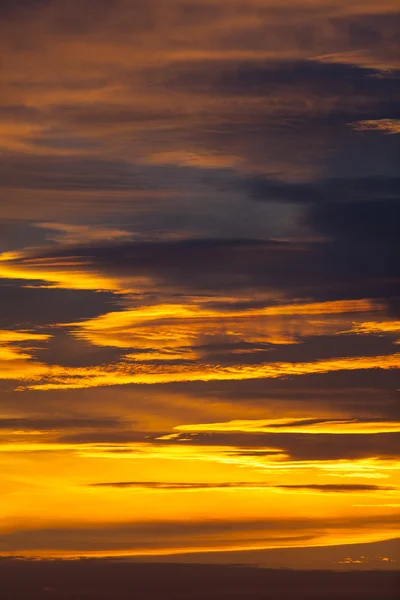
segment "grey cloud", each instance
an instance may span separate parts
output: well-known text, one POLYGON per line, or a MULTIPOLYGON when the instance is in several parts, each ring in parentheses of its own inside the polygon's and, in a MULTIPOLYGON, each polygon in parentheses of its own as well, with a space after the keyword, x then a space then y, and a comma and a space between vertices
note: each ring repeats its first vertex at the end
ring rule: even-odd
POLYGON ((67 549, 77 552, 95 550, 99 548, 103 551, 160 549, 167 544, 170 547, 198 547, 201 540, 212 538, 217 545, 223 545, 235 539, 246 539, 250 542, 264 544, 277 539, 299 541, 306 535, 311 538, 329 530, 354 530, 380 527, 384 536, 384 531, 393 531, 393 526, 398 526, 398 514, 367 517, 358 517, 350 519, 336 518, 328 521, 315 518, 295 519, 279 519, 222 521, 222 520, 205 521, 138 522, 118 524, 105 523, 89 527, 42 528, 5 532, 0 535, 0 548, 3 553, 12 552, 49 549, 53 551, 67 549))
POLYGON ((22 17, 26 14, 25 11, 34 11, 41 8, 48 6, 56 0, 19 0, 16 2, 13 0, 0 0, 0 11, 4 17, 13 17, 17 16, 22 17))
POLYGON ((346 64, 315 61, 296 61, 290 60, 277 62, 257 60, 251 61, 220 61, 181 62, 171 66, 170 70, 164 72, 168 87, 183 89, 197 94, 205 93, 229 95, 267 97, 286 92, 299 90, 306 94, 312 94, 314 98, 322 99, 334 96, 336 101, 340 100, 352 106, 354 94, 379 102, 383 98, 398 97, 399 92, 396 77, 391 73, 385 74, 376 69, 370 69, 346 64))
MULTIPOLYGON (((238 360, 242 364, 250 364, 274 362, 308 362, 336 358, 364 356, 380 356, 392 354, 395 350, 392 343, 398 338, 396 334, 385 336, 336 335, 316 335, 312 337, 299 337, 299 344, 253 344, 244 342, 232 344, 211 343, 205 346, 194 347, 202 356, 201 361, 205 363, 213 362, 219 364, 237 364, 238 360)), ((268 332, 268 321, 264 321, 265 332, 268 332)), ((293 327, 293 322, 288 321, 287 328, 293 327)))
POLYGON ((0 173, 3 188, 17 188, 26 187, 30 189, 65 190, 119 191, 137 189, 152 189, 153 185, 128 162, 95 158, 84 158, 78 157, 27 155, 10 153, 3 158, 0 173))
POLYGON ((164 386, 165 393, 182 393, 199 401, 218 400, 224 403, 258 407, 262 410, 265 405, 281 408, 290 406, 293 411, 297 405, 307 406, 314 411, 323 408, 329 412, 333 411, 360 417, 400 420, 400 408, 398 387, 399 369, 385 371, 376 369, 375 370, 345 371, 332 373, 304 375, 300 378, 273 379, 224 382, 217 381, 189 383, 169 384, 164 386))
MULTIPOLYGON (((45 346, 33 352, 34 358, 49 365, 58 365, 68 367, 88 367, 106 364, 111 365, 119 361, 123 357, 123 353, 122 349, 110 347, 97 346, 71 336, 69 330, 61 331, 57 330, 55 331, 49 328, 53 336, 47 341, 45 346)), ((112 305, 108 309, 113 310, 112 305)), ((80 318, 83 317, 81 312, 80 318)))
POLYGON ((218 483, 192 483, 133 481, 124 481, 120 482, 104 482, 89 484, 89 487, 108 487, 125 489, 126 488, 152 489, 159 490, 176 491, 213 489, 250 488, 248 489, 259 488, 283 489, 292 490, 308 490, 312 491, 333 493, 350 492, 389 491, 397 489, 392 487, 368 484, 310 484, 288 485, 270 485, 266 482, 240 482, 218 483))
MULTIPOLYGON (((185 439, 185 444, 199 446, 218 446, 225 447, 227 454, 259 457, 273 455, 269 448, 278 448, 292 460, 298 461, 317 460, 326 461, 344 459, 360 459, 369 457, 394 458, 400 455, 400 433, 350 434, 337 433, 337 434, 280 433, 278 427, 275 433, 192 433, 189 438, 186 433, 180 436, 185 439)), ((177 442, 176 438, 173 442, 177 442)))
POLYGON ((242 186, 254 200, 272 201, 277 200, 285 202, 306 204, 319 206, 334 201, 338 203, 345 203, 359 201, 361 209, 365 206, 364 201, 400 199, 400 179, 396 177, 385 177, 381 176, 356 178, 338 178, 308 183, 290 183, 261 177, 244 178, 242 186))
POLYGON ((29 122, 36 121, 40 120, 42 114, 41 110, 36 108, 27 106, 23 104, 16 104, 14 105, 4 105, 0 106, 0 121, 17 122, 29 122))
POLYGON ((353 460, 371 457, 379 457, 384 460, 400 457, 400 434, 395 432, 391 433, 352 434, 336 433, 327 434, 295 433, 281 433, 278 426, 273 433, 208 432, 204 433, 182 433, 171 439, 161 439, 169 432, 150 432, 127 429, 122 426, 114 429, 99 429, 95 431, 72 433, 58 436, 57 441, 65 444, 102 444, 115 445, 115 452, 140 452, 140 446, 133 449, 130 444, 150 443, 159 446, 169 446, 183 443, 188 446, 201 447, 219 446, 227 455, 238 456, 274 457, 278 453, 285 453, 290 460, 299 461, 317 460, 324 461, 344 459, 353 460))
POLYGON ((20 417, 10 418, 0 418, 0 430, 47 431, 61 431, 67 429, 75 430, 95 429, 99 428, 104 429, 112 429, 121 426, 121 421, 117 419, 75 418, 44 418, 20 417))
MULTIPOLYGON (((312 226, 320 233, 334 237, 340 244, 347 240, 356 241, 360 244, 366 241, 375 246, 379 243, 387 246, 389 251, 393 253, 393 260, 397 259, 395 253, 400 252, 396 224, 400 217, 400 202, 393 200, 385 199, 384 194, 380 192, 381 198, 368 200, 371 192, 364 190, 364 202, 357 202, 350 198, 343 204, 327 202, 314 205, 310 210, 308 218, 312 226)), ((400 198, 400 180, 393 184, 393 194, 400 198)))
MULTIPOLYGON (((130 446, 123 447, 124 444, 141 443, 151 443, 155 442, 156 438, 165 434, 165 432, 156 432, 138 431, 131 429, 123 428, 123 426, 115 429, 99 428, 95 430, 87 432, 70 433, 58 436, 57 442, 67 444, 102 444, 115 445, 115 452, 128 452, 133 450, 130 446), (121 445, 122 447, 117 447, 121 445)), ((134 448, 134 452, 140 451, 140 448, 134 448)))
POLYGON ((348 493, 367 492, 392 491, 397 489, 392 487, 369 484, 300 484, 298 485, 285 485, 277 486, 281 489, 294 490, 305 490, 331 493, 335 493, 350 492, 348 493))
POLYGON ((395 258, 397 246, 359 244, 351 238, 351 230, 345 245, 334 239, 320 242, 285 242, 248 239, 190 239, 168 242, 138 242, 110 245, 79 247, 37 253, 37 258, 64 258, 70 256, 89 260, 95 268, 123 276, 151 276, 160 286, 173 286, 177 292, 190 290, 226 292, 239 289, 269 289, 299 298, 332 299, 399 296, 400 272, 395 258))
POLYGON ((226 483, 194 483, 172 482, 127 481, 121 482, 104 482, 89 484, 89 487, 101 487, 150 489, 176 491, 194 490, 215 489, 226 489, 240 487, 240 488, 269 487, 265 482, 254 483, 248 482, 226 483))
POLYGON ((83 290, 74 290, 26 287, 22 285, 0 285, 0 327, 15 326, 29 327, 39 325, 48 325, 56 323, 62 323, 73 322, 79 319, 91 318, 118 308, 118 300, 113 294, 105 292, 95 292, 83 290))

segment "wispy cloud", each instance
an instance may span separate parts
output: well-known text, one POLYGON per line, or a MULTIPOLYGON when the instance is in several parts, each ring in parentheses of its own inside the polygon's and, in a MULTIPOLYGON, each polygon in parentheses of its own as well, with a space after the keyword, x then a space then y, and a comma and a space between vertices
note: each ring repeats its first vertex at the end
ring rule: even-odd
POLYGON ((127 482, 103 482, 90 484, 91 487, 132 488, 157 490, 166 491, 193 491, 206 490, 253 489, 257 490, 266 488, 291 491, 302 490, 312 492, 339 493, 375 492, 388 491, 395 489, 390 487, 368 484, 306 484, 290 485, 272 486, 265 482, 235 482, 213 483, 153 482, 127 482))

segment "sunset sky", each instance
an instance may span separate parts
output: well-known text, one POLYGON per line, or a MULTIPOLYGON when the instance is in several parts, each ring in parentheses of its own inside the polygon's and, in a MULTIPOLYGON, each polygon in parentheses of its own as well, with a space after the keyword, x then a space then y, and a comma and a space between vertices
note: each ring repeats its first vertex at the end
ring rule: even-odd
POLYGON ((0 555, 47 558, 125 556, 184 560, 251 562, 252 552, 277 566, 292 566, 294 551, 302 568, 313 568, 320 546, 325 567, 398 568, 400 559, 395 539, 400 537, 400 186, 400 74, 398 1, 387 0, 0 0, 0 488, 0 555), (361 552, 349 554, 349 544, 361 545, 361 552))

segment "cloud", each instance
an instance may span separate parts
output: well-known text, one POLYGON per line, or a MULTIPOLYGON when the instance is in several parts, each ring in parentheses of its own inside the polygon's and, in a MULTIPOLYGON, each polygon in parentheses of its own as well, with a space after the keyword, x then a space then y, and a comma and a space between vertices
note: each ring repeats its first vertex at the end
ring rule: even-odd
POLYGON ((377 433, 400 432, 400 423, 392 422, 385 422, 381 420, 372 421, 357 419, 320 419, 316 418, 312 419, 291 419, 279 418, 281 419, 237 421, 232 421, 225 423, 217 423, 185 425, 177 426, 177 431, 198 432, 238 432, 261 433, 295 433, 318 434, 366 434, 377 433))
POLYGON ((397 205, 383 202, 382 206, 370 204, 329 205, 312 209, 308 217, 309 223, 319 235, 323 234, 326 238, 321 241, 241 239, 192 239, 101 244, 37 251, 30 256, 2 262, 1 269, 7 277, 41 278, 57 282, 68 281, 72 288, 73 279, 67 276, 68 269, 82 272, 80 287, 89 284, 91 273, 98 273, 97 279, 92 275, 93 285, 101 289, 116 285, 115 278, 123 279, 120 287, 129 288, 129 279, 140 281, 142 291, 146 291, 146 281, 154 283, 166 291, 173 290, 183 293, 208 292, 228 294, 240 290, 244 293, 256 290, 300 298, 312 298, 317 301, 350 298, 387 298, 398 296, 399 276, 396 259, 397 245, 392 233, 394 218, 397 213, 397 205), (373 243, 366 243, 366 236, 356 225, 353 232, 349 224, 350 213, 359 214, 366 227, 372 228, 374 219, 378 226, 378 233, 373 243), (393 245, 384 242, 393 239, 393 245))
POLYGON ((242 482, 210 483, 154 482, 138 481, 134 482, 126 481, 121 482, 105 482, 89 484, 92 487, 132 488, 160 490, 165 491, 194 491, 212 489, 261 489, 265 488, 286 490, 290 491, 301 490, 313 492, 342 493, 346 493, 390 491, 396 489, 391 487, 368 484, 310 484, 288 485, 272 486, 265 482, 242 482))
POLYGON ((77 418, 47 418, 9 417, 0 419, 0 431, 26 431, 49 432, 59 432, 68 429, 77 430, 94 429, 112 429, 120 425, 120 421, 115 419, 77 418))
POLYGON ((103 523, 84 527, 71 524, 66 527, 23 530, 2 533, 0 539, 1 547, 8 553, 24 552, 29 555, 33 550, 47 551, 54 556, 61 555, 103 554, 125 552, 144 555, 159 552, 200 551, 206 547, 210 550, 222 550, 230 546, 233 550, 271 547, 304 545, 304 535, 308 535, 309 544, 314 544, 332 531, 340 532, 345 535, 351 530, 354 542, 363 530, 369 532, 372 538, 377 528, 381 528, 381 534, 395 533, 397 515, 391 516, 359 517, 352 519, 338 518, 327 521, 315 518, 291 519, 238 520, 234 522, 227 520, 197 521, 145 522, 103 523))
MULTIPOLYGON (((194 181, 194 170, 181 169, 169 177, 159 169, 148 169, 152 157, 168 154, 182 165, 188 157, 199 156, 215 168, 215 157, 232 156, 233 164, 250 172, 312 175, 321 172, 321 156, 329 162, 332 145, 345 151, 348 145, 343 132, 353 141, 362 133, 351 130, 347 123, 398 118, 396 76, 382 68, 395 61, 396 3, 378 7, 375 1, 350 9, 342 2, 333 2, 324 13, 307 2, 283 6, 275 1, 265 5, 259 1, 227 3, 222 7, 215 2, 191 3, 191 9, 174 0, 167 11, 161 2, 125 2, 69 3, 67 9, 61 2, 4 3, 2 11, 13 18, 5 19, 4 51, 13 57, 4 73, 5 98, 3 110, 6 140, 11 151, 4 158, 3 185, 11 189, 18 205, 24 204, 22 190, 51 190, 53 201, 63 208, 73 198, 76 212, 78 200, 92 216, 105 207, 98 197, 89 202, 85 194, 100 192, 115 201, 115 195, 129 191, 160 191, 189 178, 188 195, 200 185, 194 181), (29 73, 25 68, 25 54, 29 54, 29 73), (54 191, 63 192, 65 196, 55 198, 54 191)), ((377 142, 362 141, 371 155, 377 142)))
POLYGON ((42 190, 97 191, 102 192, 107 191, 144 190, 154 188, 153 184, 128 162, 93 158, 89 157, 71 157, 51 155, 39 156, 9 153, 4 159, 0 172, 3 188, 18 188, 25 187, 31 190, 38 189, 42 190), (21 180, 21 170, 25 174, 21 180))
POLYGON ((53 232, 47 235, 47 239, 60 243, 71 244, 87 243, 88 240, 102 240, 106 241, 115 240, 132 237, 132 232, 116 229, 78 224, 69 224, 46 222, 35 223, 34 226, 53 232))
MULTIPOLYGON (((329 472, 351 477, 355 474, 362 477, 376 477, 380 478, 385 469, 379 470, 383 464, 374 463, 375 457, 379 457, 378 461, 387 459, 397 461, 399 454, 399 434, 377 434, 361 436, 357 434, 322 434, 318 435, 296 434, 276 434, 252 435, 226 434, 222 435, 214 434, 210 440, 213 444, 229 446, 236 449, 232 450, 232 455, 260 459, 259 465, 263 462, 264 452, 263 448, 275 445, 292 461, 305 461, 307 466, 317 466, 318 461, 328 461, 325 469, 329 472), (341 464, 329 461, 339 461, 342 460, 350 462, 341 464), (369 459, 373 460, 369 464, 369 459)), ((193 440, 193 444, 207 444, 208 440, 199 434, 193 440)), ((285 469, 284 463, 275 467, 285 469)), ((319 464, 324 471, 323 462, 319 464)))
POLYGON ((229 61, 225 59, 220 61, 181 61, 162 73, 166 80, 165 87, 198 95, 267 99, 272 101, 274 111, 280 116, 290 113, 304 116, 311 113, 312 116, 349 111, 349 117, 353 111, 362 114, 385 107, 397 114, 394 101, 398 93, 396 78, 392 74, 373 69, 348 64, 307 60, 286 60, 282 61, 266 60, 229 61), (282 104, 278 105, 280 99, 282 104))
MULTIPOLYGON (((400 202, 385 200, 382 196, 380 199, 360 202, 348 201, 344 204, 331 203, 319 204, 313 207, 309 214, 309 220, 316 230, 323 234, 331 236, 341 244, 355 242, 359 243, 368 240, 376 248, 383 244, 390 245, 390 250, 397 255, 398 249, 393 222, 400 214, 400 202)), ((397 182, 398 191, 400 195, 400 186, 397 182)))
POLYGON ((400 321, 390 320, 392 321, 388 321, 378 322, 374 321, 355 323, 353 326, 352 331, 362 334, 375 334, 396 333, 400 331, 400 321))
MULTIPOLYGON (((359 477, 369 479, 380 479, 389 477, 392 471, 397 469, 400 455, 399 433, 395 432, 379 433, 372 431, 363 434, 345 433, 332 429, 330 433, 282 432, 278 429, 272 432, 218 432, 208 431, 196 432, 184 431, 177 433, 138 430, 111 419, 113 426, 102 427, 100 419, 97 429, 77 425, 76 429, 64 432, 56 427, 51 438, 40 437, 36 439, 7 439, 11 445, 7 450, 31 451, 35 448, 49 451, 70 449, 82 456, 117 459, 122 456, 143 460, 156 459, 179 461, 204 461, 216 464, 230 464, 271 473, 280 477, 300 469, 312 469, 325 475, 344 477, 359 477)), ((219 488, 220 481, 204 487, 219 488)), ((397 429, 394 423, 392 429, 397 429)))
POLYGON ((396 563, 397 561, 388 557, 375 556, 371 557, 361 556, 355 559, 347 557, 342 560, 336 561, 336 564, 343 564, 348 565, 361 564, 383 562, 396 563))
POLYGON ((307 485, 297 484, 278 486, 282 489, 295 491, 296 490, 313 491, 331 493, 338 493, 347 492, 351 493, 375 491, 375 492, 384 491, 389 491, 395 489, 389 487, 367 484, 309 484, 307 485))
POLYGON ((250 482, 216 483, 201 483, 165 482, 148 482, 144 481, 140 482, 104 482, 89 484, 90 487, 104 487, 129 488, 150 489, 172 491, 191 491, 213 489, 223 489, 257 488, 269 487, 265 482, 252 483, 250 482))
MULTIPOLYGON (((302 182, 294 183, 276 180, 259 176, 251 178, 243 179, 243 186, 250 194, 253 199, 267 201, 280 201, 313 205, 324 210, 325 203, 334 202, 340 206, 328 204, 331 210, 345 210, 349 201, 353 209, 367 207, 378 211, 378 205, 363 202, 399 199, 400 193, 400 180, 395 177, 391 178, 387 177, 339 178, 313 182, 302 182), (362 204, 355 204, 356 199, 362 204)), ((387 205, 395 210, 396 204, 387 205)))
POLYGON ((37 362, 29 366, 29 372, 25 373, 27 363, 19 364, 20 368, 1 371, 1 377, 7 379, 19 379, 23 384, 20 389, 73 389, 132 384, 160 384, 173 382, 204 381, 220 380, 225 381, 278 378, 332 372, 371 369, 400 369, 400 354, 383 356, 343 358, 323 360, 307 363, 263 363, 256 365, 232 365, 224 367, 212 364, 176 365, 165 364, 161 366, 130 363, 129 360, 105 366, 85 367, 71 367, 51 366, 37 362))
POLYGON ((355 130, 360 131, 373 131, 382 132, 386 134, 395 134, 400 133, 400 119, 377 119, 375 120, 366 120, 357 122, 353 126, 355 130))
POLYGON ((85 317, 92 317, 107 312, 112 306, 116 306, 117 299, 109 293, 80 290, 53 289, 37 287, 29 287, 12 284, 1 286, 0 299, 0 325, 11 327, 17 324, 28 327, 70 322, 85 317))
MULTIPOLYGON (((298 304, 260 304, 256 307, 203 302, 199 298, 197 302, 192 300, 185 303, 150 304, 116 312, 110 312, 93 319, 70 324, 72 335, 78 340, 100 347, 114 347, 122 349, 135 349, 128 356, 137 360, 162 360, 197 359, 230 362, 242 361, 247 362, 254 360, 258 362, 269 361, 324 358, 342 355, 341 342, 347 355, 367 352, 365 341, 361 343, 358 336, 342 338, 323 338, 320 334, 328 333, 332 335, 341 330, 340 322, 347 323, 349 314, 380 312, 383 307, 378 303, 364 300, 298 304), (308 337, 307 345, 296 352, 296 348, 287 348, 308 337), (312 320, 317 315, 325 315, 325 320, 319 325, 312 320), (312 352, 315 343, 316 354, 312 352)), ((377 340, 372 338, 371 354, 394 351, 389 341, 382 339, 382 348, 378 346, 377 340)))

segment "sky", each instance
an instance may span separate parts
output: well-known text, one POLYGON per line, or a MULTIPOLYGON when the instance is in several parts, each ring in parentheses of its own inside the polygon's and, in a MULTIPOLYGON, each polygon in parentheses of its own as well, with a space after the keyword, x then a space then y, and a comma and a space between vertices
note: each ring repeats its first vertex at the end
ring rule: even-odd
POLYGON ((399 173, 400 107, 399 14, 396 0, 18 0, 0 0, 0 154, 0 460, 1 482, 0 555, 33 558, 111 557, 210 562, 261 563, 275 567, 393 569, 399 567, 400 479, 400 314, 399 173))

